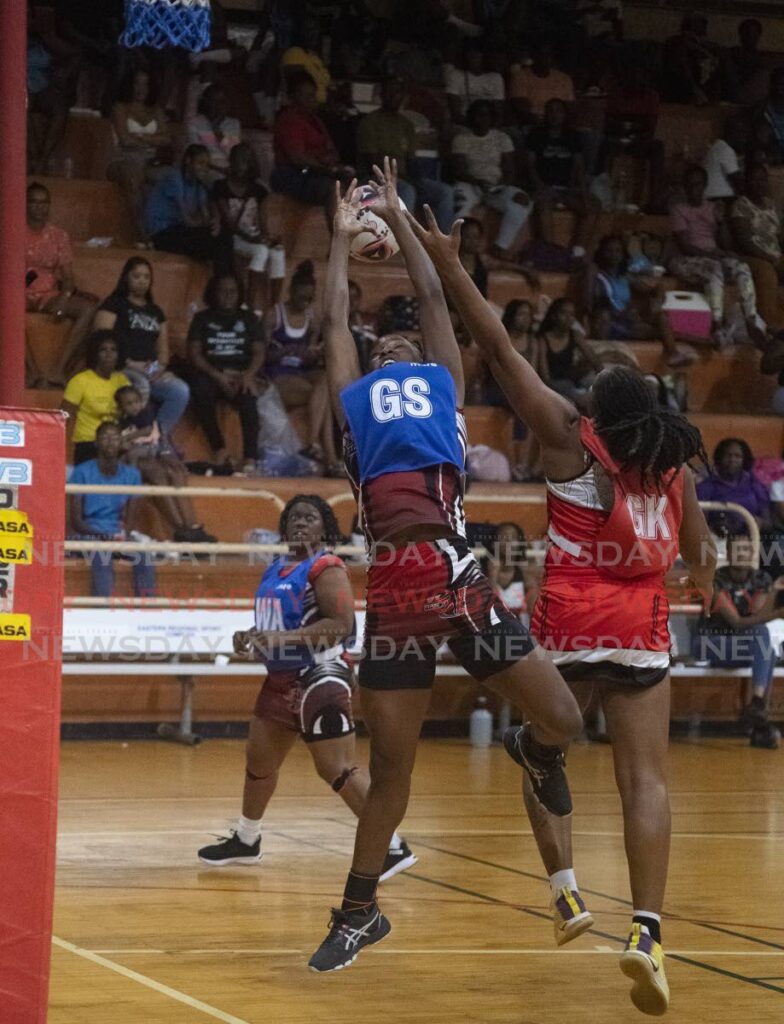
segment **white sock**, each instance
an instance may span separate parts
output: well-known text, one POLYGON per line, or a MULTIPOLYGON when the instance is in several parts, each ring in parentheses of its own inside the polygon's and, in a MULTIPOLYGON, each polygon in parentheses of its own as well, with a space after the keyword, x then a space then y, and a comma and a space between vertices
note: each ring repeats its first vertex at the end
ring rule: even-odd
POLYGON ((570 868, 558 871, 549 876, 552 892, 555 894, 565 887, 572 891, 578 891, 574 869, 570 868))
POLYGON ((400 850, 402 844, 402 840, 396 832, 394 832, 389 845, 389 852, 396 852, 400 850))
POLYGON ((244 817, 244 815, 240 815, 237 828, 237 834, 241 842, 247 845, 253 845, 261 835, 261 819, 256 820, 244 817))

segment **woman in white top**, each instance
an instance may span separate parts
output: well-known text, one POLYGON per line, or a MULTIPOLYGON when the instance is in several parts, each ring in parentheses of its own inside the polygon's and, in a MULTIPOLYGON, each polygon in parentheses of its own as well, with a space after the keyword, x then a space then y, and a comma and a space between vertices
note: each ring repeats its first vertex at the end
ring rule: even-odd
POLYGON ((703 161, 703 166, 709 177, 704 196, 711 200, 730 200, 740 193, 742 182, 742 173, 739 155, 746 150, 749 139, 749 132, 745 121, 734 114, 727 120, 720 137, 713 142, 703 161))
POLYGON ((150 74, 141 68, 131 75, 112 111, 112 124, 115 143, 115 156, 107 168, 107 177, 119 185, 127 202, 138 240, 146 240, 143 215, 145 199, 144 184, 155 181, 172 162, 172 141, 165 114, 155 101, 153 85, 150 74))
POLYGON ((230 152, 241 140, 241 126, 238 119, 228 116, 229 105, 227 96, 222 87, 213 83, 204 90, 199 101, 197 114, 187 120, 188 141, 192 144, 202 144, 208 149, 210 157, 210 165, 213 171, 212 182, 228 173, 230 152))

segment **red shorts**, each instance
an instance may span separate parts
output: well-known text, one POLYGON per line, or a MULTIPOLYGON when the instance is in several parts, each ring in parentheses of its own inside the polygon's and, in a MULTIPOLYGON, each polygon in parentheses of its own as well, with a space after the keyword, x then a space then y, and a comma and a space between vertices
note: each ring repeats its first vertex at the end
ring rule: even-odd
POLYGON ((560 670, 568 666, 570 679, 574 674, 570 667, 576 664, 597 664, 604 661, 638 669, 666 669, 669 663, 670 639, 668 626, 669 606, 665 592, 659 582, 651 583, 580 581, 546 578, 532 617, 531 628, 534 635, 550 654, 560 670))
POLYGON ((347 661, 337 659, 311 666, 299 672, 279 672, 268 675, 257 698, 253 715, 263 720, 271 720, 300 735, 308 743, 345 736, 355 731, 352 706, 353 670, 347 661))
POLYGON ((461 665, 477 680, 486 679, 526 656, 535 646, 530 634, 496 595, 464 538, 452 538, 389 549, 381 545, 368 571, 365 634, 359 674, 360 685, 374 689, 428 688, 434 679, 436 652, 445 640, 461 665))

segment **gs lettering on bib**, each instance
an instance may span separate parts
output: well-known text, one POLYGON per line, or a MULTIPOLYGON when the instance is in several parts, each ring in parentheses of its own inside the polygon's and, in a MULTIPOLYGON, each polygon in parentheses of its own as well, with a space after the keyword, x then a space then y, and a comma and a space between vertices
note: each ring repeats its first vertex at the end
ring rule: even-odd
POLYGON ((457 426, 458 416, 454 382, 448 370, 439 364, 396 363, 381 368, 357 380, 342 391, 341 400, 355 445, 361 483, 388 473, 405 472, 445 463, 452 464, 463 472, 463 454, 459 443, 457 426))

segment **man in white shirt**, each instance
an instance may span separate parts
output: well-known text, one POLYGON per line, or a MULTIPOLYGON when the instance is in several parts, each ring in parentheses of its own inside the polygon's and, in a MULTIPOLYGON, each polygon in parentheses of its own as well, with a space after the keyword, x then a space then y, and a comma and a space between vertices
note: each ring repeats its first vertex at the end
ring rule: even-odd
POLYGON ((504 132, 492 127, 493 115, 490 103, 485 100, 474 100, 467 111, 467 128, 454 139, 452 151, 456 181, 454 189, 457 217, 466 217, 477 204, 482 203, 502 213, 502 219, 494 245, 496 256, 509 258, 509 253, 531 212, 532 202, 529 196, 512 183, 514 176, 514 146, 510 137, 504 132))
POLYGON ((748 139, 748 129, 745 121, 734 114, 728 120, 721 135, 710 147, 703 161, 703 166, 708 176, 705 197, 712 200, 734 198, 738 193, 742 183, 742 175, 738 154, 745 150, 748 139))
POLYGON ((500 115, 502 114, 505 95, 505 87, 503 77, 496 72, 485 72, 485 56, 483 46, 475 41, 470 41, 465 46, 464 70, 448 64, 445 70, 445 87, 451 114, 455 120, 462 123, 467 109, 474 100, 481 99, 489 101, 500 115))

